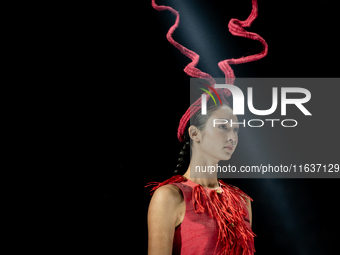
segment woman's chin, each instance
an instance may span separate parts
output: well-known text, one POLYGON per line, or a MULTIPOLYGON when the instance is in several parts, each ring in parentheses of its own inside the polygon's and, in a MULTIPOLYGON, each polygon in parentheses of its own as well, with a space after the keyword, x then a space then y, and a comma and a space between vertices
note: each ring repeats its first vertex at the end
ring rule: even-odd
POLYGON ((231 158, 232 154, 228 154, 230 155, 222 155, 224 156, 220 159, 223 160, 229 160, 231 158))

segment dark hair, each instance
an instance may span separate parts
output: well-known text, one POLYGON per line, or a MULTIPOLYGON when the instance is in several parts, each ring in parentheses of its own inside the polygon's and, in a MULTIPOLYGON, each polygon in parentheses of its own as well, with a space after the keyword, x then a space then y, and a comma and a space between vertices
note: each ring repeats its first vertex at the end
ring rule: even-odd
POLYGON ((178 160, 178 162, 175 171, 174 169, 174 174, 178 174, 183 175, 187 169, 190 163, 191 156, 191 152, 190 148, 192 145, 192 141, 189 135, 189 131, 188 130, 191 125, 195 125, 198 129, 202 131, 205 127, 207 120, 209 119, 213 112, 217 110, 223 106, 226 105, 231 108, 229 105, 225 104, 221 105, 208 105, 207 108, 206 115, 202 115, 200 110, 196 111, 198 112, 192 116, 188 122, 185 129, 184 134, 183 136, 185 141, 183 146, 179 153, 178 160))

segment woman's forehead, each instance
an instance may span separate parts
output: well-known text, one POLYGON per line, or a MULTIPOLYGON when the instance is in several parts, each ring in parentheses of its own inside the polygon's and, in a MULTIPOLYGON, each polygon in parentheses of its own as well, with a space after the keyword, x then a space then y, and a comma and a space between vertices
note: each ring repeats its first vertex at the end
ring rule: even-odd
POLYGON ((210 119, 232 119, 236 121, 238 120, 236 115, 234 115, 232 109, 230 107, 226 106, 223 106, 218 109, 219 110, 214 111, 212 115, 211 116, 212 118, 210 119))

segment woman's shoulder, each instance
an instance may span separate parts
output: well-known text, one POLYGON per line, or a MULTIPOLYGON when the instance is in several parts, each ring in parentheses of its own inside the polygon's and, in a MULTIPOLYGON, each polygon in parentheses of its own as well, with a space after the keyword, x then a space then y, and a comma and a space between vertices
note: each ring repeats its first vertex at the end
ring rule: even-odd
POLYGON ((176 223, 181 210, 183 207, 184 199, 178 187, 174 185, 170 184, 166 184, 156 189, 152 196, 151 200, 149 205, 148 216, 154 220, 158 218, 161 221, 165 219, 173 219, 173 222, 176 223))
POLYGON ((168 185, 171 184, 175 184, 180 183, 186 180, 186 178, 181 175, 176 175, 162 182, 150 182, 144 187, 148 187, 152 186, 154 187, 150 190, 151 194, 152 195, 156 190, 160 190, 162 191, 157 192, 162 194, 165 193, 170 193, 170 196, 172 192, 176 193, 175 190, 179 191, 179 189, 173 186, 176 186, 174 185, 168 185), (161 189, 159 188, 166 186, 167 186, 167 188, 161 189))
POLYGON ((153 195, 153 199, 167 203, 172 203, 176 204, 182 202, 183 200, 183 196, 181 191, 179 187, 175 185, 171 184, 166 184, 156 189, 153 195))

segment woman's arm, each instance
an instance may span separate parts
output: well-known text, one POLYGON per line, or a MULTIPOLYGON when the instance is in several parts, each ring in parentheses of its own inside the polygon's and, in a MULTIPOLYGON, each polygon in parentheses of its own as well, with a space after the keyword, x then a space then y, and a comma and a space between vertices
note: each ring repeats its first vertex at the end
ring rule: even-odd
POLYGON ((177 186, 173 185, 164 185, 156 190, 151 199, 148 212, 148 255, 172 255, 173 240, 175 228, 178 223, 180 213, 181 205, 184 201, 180 190, 177 186))

